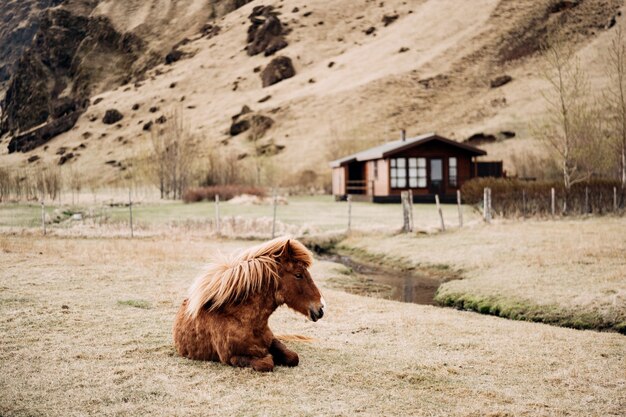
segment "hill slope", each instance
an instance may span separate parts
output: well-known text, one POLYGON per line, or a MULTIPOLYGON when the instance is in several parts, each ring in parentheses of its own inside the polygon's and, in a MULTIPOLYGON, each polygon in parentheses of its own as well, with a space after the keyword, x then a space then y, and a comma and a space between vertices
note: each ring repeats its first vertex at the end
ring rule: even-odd
MULTIPOLYGON (((353 1, 254 1, 212 21, 220 30, 200 29, 207 20, 242 4, 235 4, 219 11, 204 2, 190 0, 167 6, 156 0, 150 2, 109 0, 100 2, 89 16, 106 16, 119 33, 129 32, 141 39, 150 49, 164 55, 172 46, 187 38, 178 49, 183 58, 169 65, 161 64, 145 72, 145 80, 113 89, 104 82, 92 90, 91 103, 72 129, 31 152, 6 154, 7 139, 2 140, 2 165, 27 166, 26 159, 35 154, 41 158, 36 164, 59 161, 58 148, 76 149, 78 156, 68 163, 87 177, 106 184, 120 177, 120 170, 145 156, 151 142, 144 125, 174 111, 182 112, 183 121, 199 139, 201 154, 238 155, 245 162, 261 147, 273 155, 263 163, 266 180, 285 184, 306 174, 308 181, 319 182, 327 177, 327 161, 357 147, 364 147, 397 137, 401 128, 406 128, 410 135, 432 130, 460 141, 478 132, 507 137, 499 132, 514 132, 516 137, 484 146, 492 158, 503 158, 508 171, 516 170, 512 156, 543 152, 532 139, 527 126, 543 107, 540 91, 543 86, 536 63, 536 53, 549 32, 562 32, 578 49, 585 65, 596 67, 612 30, 607 25, 622 4, 617 0, 551 1, 479 0, 469 3, 450 0, 384 1, 357 0, 353 1), (274 54, 291 58, 297 75, 263 89, 259 69, 265 68, 274 57, 245 53, 250 13, 258 5, 273 5, 284 30, 282 35, 289 45, 274 54), (275 122, 255 146, 246 133, 230 135, 231 119, 245 105, 275 122), (125 118, 113 125, 102 124, 105 111, 115 107, 125 118), (489 82, 504 74, 512 76, 512 82, 493 89, 489 82), (116 166, 104 164, 111 159, 122 162, 116 166)), ((594 82, 601 82, 602 74, 593 74, 594 82)))

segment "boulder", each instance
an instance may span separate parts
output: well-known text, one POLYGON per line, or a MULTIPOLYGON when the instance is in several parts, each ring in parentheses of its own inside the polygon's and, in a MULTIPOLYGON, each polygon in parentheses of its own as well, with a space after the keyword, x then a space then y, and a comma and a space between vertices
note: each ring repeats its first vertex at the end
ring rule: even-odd
POLYGON ((248 120, 239 120, 232 123, 229 131, 231 136, 235 136, 243 132, 247 131, 250 127, 250 121, 248 120))
POLYGON ((284 37, 286 31, 278 17, 278 13, 274 11, 273 6, 255 6, 249 17, 251 24, 248 29, 246 50, 248 55, 252 56, 263 53, 267 56, 271 55, 281 49, 285 48, 288 44, 284 37))
POLYGON ((75 155, 72 153, 67 153, 62 156, 61 157, 58 162, 58 165, 63 165, 70 160, 73 159, 75 155))
POLYGON ((398 13, 393 15, 384 15, 382 19, 382 21, 385 27, 391 24, 396 21, 399 17, 398 13))
POLYGON ((110 109, 106 111, 104 116, 102 120, 104 124, 110 125, 118 122, 124 118, 123 114, 121 113, 116 109, 110 109))
POLYGON ((262 137, 268 129, 269 130, 275 121, 269 117, 254 112, 247 106, 245 104, 239 114, 232 116, 232 122, 229 130, 230 136, 235 136, 254 128, 253 137, 250 138, 254 140, 262 137))
POLYGON ((493 143, 497 141, 497 139, 495 135, 491 134, 486 134, 482 132, 480 132, 472 135, 463 142, 472 145, 479 145, 489 143, 493 143))
POLYGON ((280 56, 275 58, 262 70, 261 74, 262 86, 267 87, 275 84, 285 79, 293 77, 296 73, 290 58, 285 56, 280 56))
POLYGON ((509 75, 502 75, 495 78, 490 81, 490 87, 493 88, 497 88, 506 84, 512 81, 513 78, 509 75))
POLYGON ((178 49, 173 49, 166 55, 165 60, 166 65, 170 65, 180 60, 184 55, 184 53, 178 49))

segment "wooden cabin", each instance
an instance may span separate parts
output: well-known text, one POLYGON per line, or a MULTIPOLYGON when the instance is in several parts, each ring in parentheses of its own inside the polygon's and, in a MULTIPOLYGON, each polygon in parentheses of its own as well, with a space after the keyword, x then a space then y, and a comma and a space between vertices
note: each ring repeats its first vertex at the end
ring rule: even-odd
MULTIPOLYGON (((376 202, 399 202, 401 191, 412 189, 415 202, 433 202, 436 193, 443 202, 453 202, 456 198, 456 191, 468 180, 478 175, 479 163, 476 158, 487 154, 484 150, 448 139, 432 133, 406 139, 403 132, 401 139, 356 153, 331 162, 332 172, 332 186, 333 194, 338 201, 352 195, 357 199, 376 202)), ((501 162, 499 162, 501 176, 501 162)))

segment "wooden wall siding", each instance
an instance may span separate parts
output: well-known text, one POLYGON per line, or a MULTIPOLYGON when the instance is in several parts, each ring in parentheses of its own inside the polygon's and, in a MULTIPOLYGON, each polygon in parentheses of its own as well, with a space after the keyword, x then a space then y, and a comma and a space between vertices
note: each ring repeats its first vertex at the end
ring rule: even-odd
POLYGON ((374 190, 374 196, 382 196, 389 195, 389 165, 388 160, 382 159, 375 161, 378 166, 378 179, 375 183, 374 190))
POLYGON ((337 168, 333 168, 332 173, 332 185, 333 195, 345 195, 346 191, 345 185, 346 177, 346 172, 345 174, 346 168, 344 167, 339 167, 337 168))
MULTIPOLYGON (((413 188, 414 195, 429 195, 430 193, 428 186, 430 185, 430 164, 429 160, 435 158, 441 158, 443 163, 443 176, 444 186, 443 190, 445 194, 453 194, 466 181, 473 177, 471 169, 472 169, 471 156, 467 154, 464 150, 444 144, 440 142, 429 142, 421 146, 403 151, 388 157, 391 158, 396 158, 423 157, 427 159, 427 188, 413 188), (449 185, 449 157, 457 157, 457 186, 453 187, 449 185)), ((390 181, 388 178, 387 182, 389 189, 388 195, 400 195, 403 189, 394 189, 390 187, 390 181)), ((389 175, 389 170, 387 167, 387 175, 389 175)))

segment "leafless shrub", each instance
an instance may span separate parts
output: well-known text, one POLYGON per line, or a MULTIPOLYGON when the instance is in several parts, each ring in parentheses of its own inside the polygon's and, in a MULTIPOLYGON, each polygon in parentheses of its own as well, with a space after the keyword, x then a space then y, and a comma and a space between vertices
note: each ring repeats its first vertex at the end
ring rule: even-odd
POLYGON ((258 187, 239 185, 218 185, 216 186, 188 188, 182 197, 185 203, 204 201, 213 201, 218 194, 221 200, 226 201, 240 195, 246 194, 261 197, 265 197, 266 193, 264 189, 258 187))
POLYGON ((488 178, 475 178, 463 184, 461 191, 464 203, 478 205, 482 203, 484 189, 488 187, 492 193, 492 207, 495 212, 503 216, 546 216, 551 214, 551 188, 555 189, 557 201, 561 202, 568 196, 569 214, 583 214, 592 213, 601 214, 613 211, 613 188, 619 185, 618 181, 614 180, 592 179, 583 183, 577 183, 572 185, 567 195, 562 181, 527 181, 516 179, 488 178))
POLYGON ((12 181, 11 175, 9 170, 4 168, 0 167, 0 202, 8 200, 10 197, 12 181))
POLYGON ((204 178, 202 182, 202 186, 225 185, 234 184, 245 185, 254 183, 253 176, 250 170, 250 166, 234 152, 211 150, 205 160, 203 166, 205 170, 204 178))
POLYGON ((557 162, 551 155, 532 153, 527 151, 511 155, 511 162, 515 169, 517 177, 524 179, 549 180, 558 180, 562 174, 557 162))
POLYGON ((151 133, 152 151, 149 161, 149 170, 152 180, 160 190, 161 198, 181 198, 184 192, 190 184, 197 160, 197 154, 194 138, 185 126, 180 112, 176 111, 167 115, 165 124, 160 128, 154 129, 151 133))

